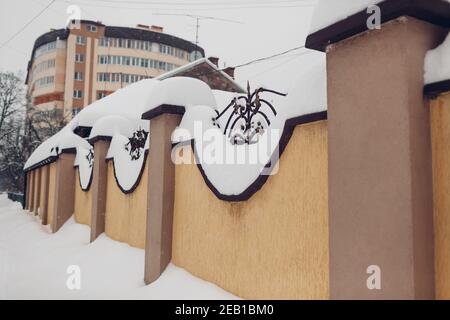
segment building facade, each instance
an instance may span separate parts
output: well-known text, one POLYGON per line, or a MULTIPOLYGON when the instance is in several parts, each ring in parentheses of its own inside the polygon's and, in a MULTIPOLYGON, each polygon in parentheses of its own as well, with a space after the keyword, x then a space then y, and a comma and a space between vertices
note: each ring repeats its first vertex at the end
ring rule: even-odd
POLYGON ((204 50, 190 42, 165 33, 162 27, 139 25, 135 28, 107 26, 99 22, 82 20, 73 22, 65 29, 53 30, 41 36, 35 41, 31 59, 28 65, 28 70, 26 82, 31 103, 35 110, 42 111, 54 110, 62 116, 69 118, 77 113, 85 106, 127 85, 146 78, 152 78, 204 57, 204 50))

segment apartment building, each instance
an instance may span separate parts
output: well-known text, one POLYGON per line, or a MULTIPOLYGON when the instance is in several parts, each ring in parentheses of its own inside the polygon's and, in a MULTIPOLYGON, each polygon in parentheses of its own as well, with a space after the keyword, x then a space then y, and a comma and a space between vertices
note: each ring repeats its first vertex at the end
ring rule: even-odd
POLYGON ((146 78, 153 78, 204 57, 204 50, 189 41, 164 33, 163 27, 139 25, 135 28, 107 26, 99 22, 84 20, 72 22, 67 28, 55 30, 45 33, 36 40, 33 49, 32 56, 28 66, 26 82, 33 106, 38 110, 55 110, 66 117, 77 114, 83 107, 125 86, 146 78))

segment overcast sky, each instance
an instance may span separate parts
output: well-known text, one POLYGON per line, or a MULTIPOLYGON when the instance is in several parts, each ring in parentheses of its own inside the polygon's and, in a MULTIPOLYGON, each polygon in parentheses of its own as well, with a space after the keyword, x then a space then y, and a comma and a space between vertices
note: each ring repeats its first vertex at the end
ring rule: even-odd
MULTIPOLYGON (((195 19, 183 16, 160 15, 164 14, 189 14, 207 16, 236 21, 232 22, 204 19, 200 19, 199 44, 206 50, 206 56, 219 56, 221 65, 234 66, 256 59, 271 55, 303 45, 309 28, 316 1, 312 0, 149 0, 79 0, 73 1, 57 0, 47 10, 4 47, 0 49, 0 70, 17 71, 21 70, 25 73, 27 62, 30 57, 33 43, 37 37, 53 28, 63 28, 69 16, 66 11, 70 4, 78 5, 81 9, 82 19, 101 21, 106 25, 133 26, 137 24, 156 25, 164 27, 165 32, 195 42, 195 19)), ((236 70, 237 80, 243 84, 248 80, 254 85, 264 85, 280 89, 289 87, 295 76, 301 74, 303 67, 324 59, 322 54, 299 50, 278 58, 236 70)), ((0 0, 0 46, 4 43, 49 4, 52 0, 0 0)))

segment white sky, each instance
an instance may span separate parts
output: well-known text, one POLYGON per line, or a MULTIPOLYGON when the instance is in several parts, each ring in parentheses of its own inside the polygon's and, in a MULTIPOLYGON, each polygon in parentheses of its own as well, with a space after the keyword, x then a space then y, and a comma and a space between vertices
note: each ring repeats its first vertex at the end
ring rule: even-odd
MULTIPOLYGON (((206 51, 206 56, 219 56, 221 67, 225 61, 227 66, 233 66, 303 45, 308 32, 316 0, 163 0, 78 0, 72 1, 56 0, 56 2, 21 33, 0 50, 0 70, 17 71, 25 72, 35 38, 53 28, 63 28, 69 16, 66 11, 69 4, 77 4, 81 9, 82 19, 101 21, 105 24, 134 27, 137 23, 164 26, 165 32, 195 42, 195 20, 190 17, 157 15, 165 13, 202 15, 243 22, 235 23, 213 20, 200 20, 199 43, 206 51)), ((323 54, 312 52, 304 54, 304 50, 299 50, 282 57, 247 67, 239 68, 236 72, 236 79, 243 85, 249 79, 252 86, 265 85, 274 89, 285 90, 291 86, 293 79, 302 74, 302 66, 307 66, 323 59, 323 54)), ((0 0, 0 46, 19 30, 52 0, 0 0)))

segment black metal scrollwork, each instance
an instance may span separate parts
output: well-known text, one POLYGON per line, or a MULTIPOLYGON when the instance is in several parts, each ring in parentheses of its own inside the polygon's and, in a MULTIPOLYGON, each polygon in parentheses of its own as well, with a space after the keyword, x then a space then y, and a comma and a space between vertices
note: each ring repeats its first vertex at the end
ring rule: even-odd
POLYGON ((134 132, 132 137, 130 139, 129 137, 129 141, 125 146, 125 150, 129 151, 130 157, 131 155, 131 160, 138 160, 141 156, 145 147, 145 144, 148 134, 144 129, 142 129, 134 132))
POLYGON ((270 126, 270 121, 268 116, 262 108, 265 107, 270 109, 274 116, 276 116, 277 112, 272 104, 266 100, 261 98, 259 94, 266 92, 282 96, 286 96, 288 95, 276 91, 263 88, 258 88, 252 93, 250 89, 250 85, 247 81, 247 95, 239 96, 233 99, 229 105, 215 118, 213 120, 214 124, 220 128, 218 125, 218 120, 226 114, 228 110, 233 109, 232 113, 230 114, 223 132, 224 134, 228 134, 233 144, 252 144, 257 142, 257 137, 263 134, 265 130, 265 126, 270 126))
POLYGON ((89 148, 89 152, 86 156, 86 158, 89 164, 89 167, 92 168, 94 160, 94 155, 92 147, 90 150, 89 148))

